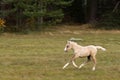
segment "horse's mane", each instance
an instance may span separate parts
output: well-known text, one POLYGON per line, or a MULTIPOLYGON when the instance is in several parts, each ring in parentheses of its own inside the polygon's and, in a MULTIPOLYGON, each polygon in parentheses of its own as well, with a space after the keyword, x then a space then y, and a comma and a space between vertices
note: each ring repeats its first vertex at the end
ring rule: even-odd
POLYGON ((74 45, 78 47, 83 47, 77 43, 78 42, 70 41, 72 45, 74 45))
POLYGON ((76 42, 70 41, 72 44, 77 45, 78 45, 76 42))

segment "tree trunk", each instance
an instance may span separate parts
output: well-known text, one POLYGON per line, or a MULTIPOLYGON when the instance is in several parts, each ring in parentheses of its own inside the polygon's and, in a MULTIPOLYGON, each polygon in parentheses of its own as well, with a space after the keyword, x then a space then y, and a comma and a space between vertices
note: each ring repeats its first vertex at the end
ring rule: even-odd
MULTIPOLYGON (((43 4, 42 0, 40 0, 39 5, 41 9, 41 13, 43 10, 43 4)), ((40 19, 40 24, 43 24, 43 16, 40 16, 39 21, 40 19)))
POLYGON ((118 1, 113 10, 114 13, 117 9, 120 3, 120 1, 118 1))
POLYGON ((89 11, 88 9, 89 16, 88 21, 91 22, 95 22, 96 21, 96 17, 97 7, 97 0, 88 0, 88 7, 89 11))
POLYGON ((86 0, 84 0, 83 5, 84 3, 83 11, 84 9, 84 13, 85 17, 84 15, 85 22, 88 22, 88 1, 86 0))

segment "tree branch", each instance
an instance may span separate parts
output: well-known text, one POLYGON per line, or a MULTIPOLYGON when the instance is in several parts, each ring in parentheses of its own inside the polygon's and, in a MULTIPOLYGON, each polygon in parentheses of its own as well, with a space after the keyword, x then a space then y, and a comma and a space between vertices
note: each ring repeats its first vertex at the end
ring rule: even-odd
POLYGON ((120 3, 120 1, 118 1, 114 8, 112 12, 116 12, 115 11, 118 7, 120 3))

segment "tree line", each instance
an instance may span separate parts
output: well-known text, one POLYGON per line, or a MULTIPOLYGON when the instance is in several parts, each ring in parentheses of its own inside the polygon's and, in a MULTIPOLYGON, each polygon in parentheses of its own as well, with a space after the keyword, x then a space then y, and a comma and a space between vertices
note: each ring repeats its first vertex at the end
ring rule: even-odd
POLYGON ((74 22, 75 23, 99 23, 99 25, 101 25, 109 29, 110 28, 117 27, 117 29, 120 25, 120 1, 118 0, 80 0, 1 0, 0 3, 0 18, 5 20, 6 24, 6 27, 3 28, 7 31, 13 31, 30 30, 36 30, 40 29, 43 25, 49 25, 65 23, 67 22, 68 23, 74 22))

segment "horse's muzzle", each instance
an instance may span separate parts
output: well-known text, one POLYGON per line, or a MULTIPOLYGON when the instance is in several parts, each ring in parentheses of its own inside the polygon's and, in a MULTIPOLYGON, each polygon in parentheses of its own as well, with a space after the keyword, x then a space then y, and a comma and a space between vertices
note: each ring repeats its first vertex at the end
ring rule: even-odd
POLYGON ((64 52, 69 52, 66 50, 64 50, 64 52))
POLYGON ((68 51, 67 48, 64 48, 64 52, 67 52, 68 51))

